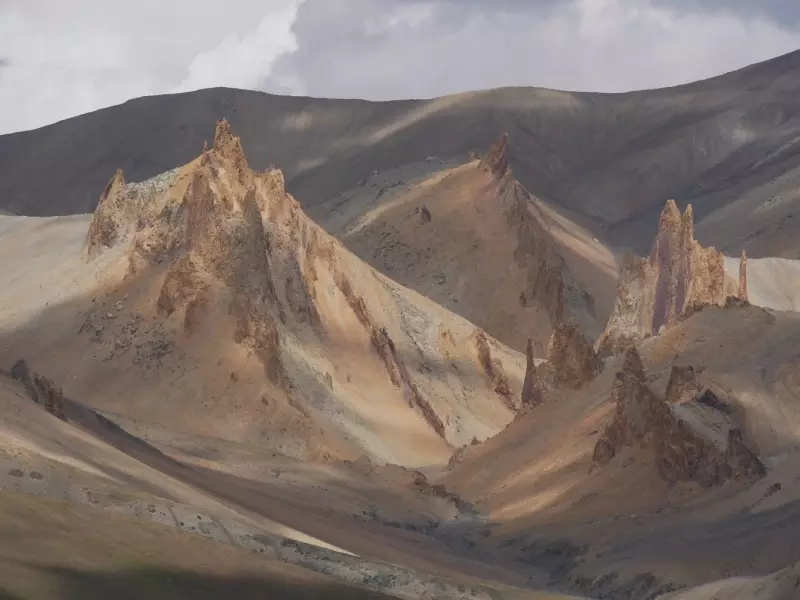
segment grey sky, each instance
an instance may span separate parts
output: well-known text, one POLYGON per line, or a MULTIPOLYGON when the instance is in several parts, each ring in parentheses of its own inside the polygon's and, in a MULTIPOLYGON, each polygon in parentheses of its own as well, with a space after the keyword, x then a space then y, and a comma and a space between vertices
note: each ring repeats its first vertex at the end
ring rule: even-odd
POLYGON ((800 4, 794 0, 455 0, 227 0, 223 3, 191 0, 142 0, 126 3, 92 0, 0 0, 0 133, 31 128, 147 94, 166 93, 223 85, 283 93, 375 99, 428 97, 472 89, 509 85, 526 85, 597 91, 617 91, 671 85, 706 77, 800 48, 800 4))

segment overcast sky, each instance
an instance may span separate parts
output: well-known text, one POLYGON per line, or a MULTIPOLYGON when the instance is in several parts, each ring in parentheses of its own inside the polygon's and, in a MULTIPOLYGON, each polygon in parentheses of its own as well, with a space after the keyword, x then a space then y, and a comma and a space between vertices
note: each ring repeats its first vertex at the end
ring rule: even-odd
POLYGON ((139 96, 218 86, 229 86, 279 93, 374 99, 429 97, 472 89, 517 85, 540 86, 572 90, 619 91, 671 85, 711 76, 800 48, 800 0, 225 0, 221 2, 204 0, 0 0, 0 133, 33 128, 139 96))

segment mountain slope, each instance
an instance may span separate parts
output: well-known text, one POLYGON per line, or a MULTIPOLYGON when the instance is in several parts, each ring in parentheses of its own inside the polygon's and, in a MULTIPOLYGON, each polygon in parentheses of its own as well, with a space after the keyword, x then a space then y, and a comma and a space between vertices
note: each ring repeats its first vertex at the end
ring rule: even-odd
POLYGON ((211 122, 225 116, 241 134, 253 165, 260 170, 272 163, 285 167, 289 189, 309 207, 349 188, 376 169, 389 169, 433 156, 464 156, 470 150, 487 147, 500 131, 508 131, 516 176, 529 192, 549 202, 604 221, 615 243, 644 251, 655 230, 658 212, 667 198, 693 203, 698 221, 698 239, 735 255, 744 246, 754 258, 766 255, 794 256, 790 244, 797 175, 796 139, 800 132, 797 66, 800 54, 794 53, 703 82, 668 89, 609 95, 518 88, 469 93, 431 100, 378 103, 281 97, 218 88, 180 95, 143 98, 37 130, 0 137, 0 207, 22 214, 49 215, 91 211, 110 171, 119 166, 135 180, 145 179, 189 161, 212 135, 211 122), (749 226, 740 216, 759 206, 759 222, 749 226))
POLYGON ((190 434, 254 443, 280 453, 305 459, 354 458, 364 455, 377 461, 416 466, 447 461, 454 448, 493 435, 515 415, 524 367, 522 356, 506 349, 472 325, 371 270, 306 217, 295 200, 284 191, 281 171, 251 172, 240 143, 224 121, 218 125, 214 147, 184 167, 140 184, 126 184, 121 170, 111 179, 88 228, 84 260, 80 255, 87 220, 76 217, 40 221, 7 216, 0 252, 17 259, 4 273, 0 361, 9 365, 21 357, 91 406, 190 434), (61 263, 55 279, 48 270, 61 263), (42 293, 45 280, 51 293, 42 293))
POLYGON ((439 481, 490 515, 494 523, 486 543, 509 559, 550 566, 551 584, 595 597, 647 598, 676 589, 737 575, 755 575, 784 569, 800 559, 794 543, 800 494, 796 479, 800 464, 797 428, 800 421, 796 350, 800 324, 796 313, 779 313, 744 305, 738 308, 706 307, 662 334, 642 341, 638 383, 630 384, 636 369, 621 358, 607 359, 604 371, 581 390, 563 388, 546 396, 545 400, 494 438, 460 452, 439 481))
MULTIPOLYGON (((531 338, 538 357, 544 354, 554 326, 563 321, 573 320, 594 339, 602 331, 611 306, 608 290, 612 290, 616 267, 613 255, 587 232, 536 199, 515 180, 509 168, 508 137, 502 136, 483 160, 440 171, 417 182, 396 181, 374 188, 381 175, 376 175, 353 190, 315 207, 312 212, 324 227, 362 259, 389 276, 473 322, 504 343, 522 352, 531 338)), ((393 171, 382 176, 391 178, 393 171)))

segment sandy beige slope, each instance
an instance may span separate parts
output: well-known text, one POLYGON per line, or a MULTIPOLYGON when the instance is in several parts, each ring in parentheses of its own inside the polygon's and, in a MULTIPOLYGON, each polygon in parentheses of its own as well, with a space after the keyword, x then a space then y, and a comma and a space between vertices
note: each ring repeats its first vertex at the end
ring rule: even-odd
MULTIPOLYGON (((615 256, 588 231, 534 197, 515 180, 509 168, 508 136, 502 136, 484 158, 415 178, 414 169, 395 170, 381 178, 378 173, 354 189, 314 208, 312 212, 325 228, 376 269, 477 324, 499 340, 522 352, 531 338, 536 356, 544 356, 554 325, 573 320, 593 339, 599 335, 611 310, 613 283, 616 273, 615 256)), ((422 174, 427 166, 424 162, 415 171, 422 174)))

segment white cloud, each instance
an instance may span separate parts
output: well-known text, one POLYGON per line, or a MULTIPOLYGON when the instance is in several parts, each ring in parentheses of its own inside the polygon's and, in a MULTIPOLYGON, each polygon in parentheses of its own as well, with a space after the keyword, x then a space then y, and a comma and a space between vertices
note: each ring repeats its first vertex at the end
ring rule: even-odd
POLYGON ((292 51, 293 37, 290 30, 299 0, 227 0, 223 3, 188 0, 139 0, 125 3, 102 0, 8 0, 0 3, 0 55, 6 63, 0 66, 0 133, 31 128, 140 96, 222 85, 256 88, 267 75, 274 61, 283 51, 292 51))
POLYGON ((242 37, 229 37, 213 48, 197 55, 189 65, 187 77, 175 89, 185 91, 217 86, 251 89, 258 87, 264 78, 269 75, 276 60, 282 55, 297 50, 294 37, 290 30, 296 14, 297 7, 288 3, 285 8, 270 13, 268 17, 263 18, 256 30, 242 37))
POLYGON ((299 10, 294 28, 299 50, 280 59, 273 72, 296 77, 309 95, 381 99, 436 96, 479 88, 528 85, 565 89, 614 92, 671 85, 708 77, 794 50, 800 45, 800 31, 783 29, 762 17, 724 12, 679 12, 662 3, 656 5, 647 0, 581 0, 524 5, 516 0, 478 2, 391 0, 306 0, 299 10), (391 18, 417 9, 412 18, 391 18), (383 23, 377 35, 375 21, 383 23))

